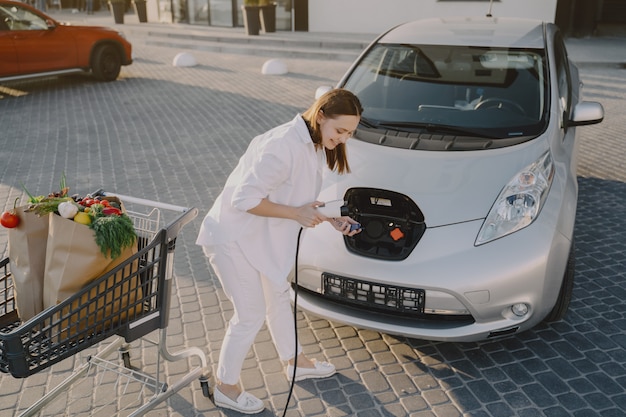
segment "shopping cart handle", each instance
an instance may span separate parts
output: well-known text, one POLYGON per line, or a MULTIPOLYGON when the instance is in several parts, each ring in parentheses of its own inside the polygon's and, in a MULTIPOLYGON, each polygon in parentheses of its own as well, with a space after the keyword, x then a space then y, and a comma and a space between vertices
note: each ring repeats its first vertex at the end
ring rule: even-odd
POLYGON ((116 193, 104 191, 103 189, 99 189, 93 193, 89 194, 93 197, 99 196, 103 196, 116 197, 125 202, 140 204, 145 206, 149 206, 172 211, 183 212, 189 211, 189 208, 182 206, 175 205, 136 197, 124 195, 116 193))
POLYGON ((183 226, 195 219, 198 214, 199 210, 194 207, 185 209, 188 211, 183 212, 175 221, 166 226, 167 233, 166 237, 168 242, 176 238, 183 226))

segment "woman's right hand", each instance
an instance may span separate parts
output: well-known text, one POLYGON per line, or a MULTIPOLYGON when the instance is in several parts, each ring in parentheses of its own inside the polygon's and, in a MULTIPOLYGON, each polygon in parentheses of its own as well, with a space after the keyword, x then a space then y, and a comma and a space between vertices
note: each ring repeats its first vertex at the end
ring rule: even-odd
POLYGON ((319 201, 315 201, 296 208, 296 216, 295 218, 301 226, 306 227, 314 227, 325 221, 327 218, 320 213, 317 209, 317 207, 321 206, 325 203, 319 201))
POLYGON ((317 207, 323 206, 324 202, 316 201, 312 202, 299 207, 290 206, 274 203, 265 198, 255 207, 247 211, 252 214, 264 217, 270 217, 283 218, 295 220, 303 227, 314 227, 328 219, 318 211, 317 207))

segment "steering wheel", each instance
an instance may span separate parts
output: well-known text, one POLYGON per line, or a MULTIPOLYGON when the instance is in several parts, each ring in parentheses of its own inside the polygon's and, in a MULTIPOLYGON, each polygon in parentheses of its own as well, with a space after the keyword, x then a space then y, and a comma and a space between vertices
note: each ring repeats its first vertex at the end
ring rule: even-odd
POLYGON ((418 78, 418 74, 414 73, 406 73, 408 74, 404 74, 400 79, 400 81, 403 81, 407 79, 412 80, 417 80, 418 78))
POLYGON ((491 108, 495 107, 500 109, 513 110, 523 115, 526 115, 526 111, 517 103, 513 101, 506 99, 496 97, 492 97, 480 101, 474 106, 474 110, 478 110, 482 108, 491 108))

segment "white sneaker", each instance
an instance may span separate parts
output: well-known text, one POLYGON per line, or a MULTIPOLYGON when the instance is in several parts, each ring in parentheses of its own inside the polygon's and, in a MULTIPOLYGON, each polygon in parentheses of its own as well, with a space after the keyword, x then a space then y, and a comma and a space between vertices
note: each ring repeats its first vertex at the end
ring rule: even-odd
POLYGON ((214 402, 216 406, 233 410, 246 414, 256 414, 262 412, 265 408, 263 401, 262 401, 251 394, 245 391, 240 394, 236 401, 232 400, 224 394, 216 387, 214 390, 214 402))
MULTIPOLYGON (((324 378, 329 377, 336 373, 336 369, 335 366, 327 362, 320 362, 314 359, 313 358, 314 367, 312 368, 296 367, 295 381, 299 381, 307 379, 320 378, 324 378)), ((288 365, 287 370, 287 379, 291 381, 293 374, 293 365, 288 365)))

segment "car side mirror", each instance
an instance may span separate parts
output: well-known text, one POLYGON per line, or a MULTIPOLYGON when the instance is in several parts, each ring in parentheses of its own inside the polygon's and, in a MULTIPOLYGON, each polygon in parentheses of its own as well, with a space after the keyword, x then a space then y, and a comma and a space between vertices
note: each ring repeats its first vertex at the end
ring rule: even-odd
POLYGON ((49 30, 57 28, 56 27, 56 25, 54 21, 50 19, 46 19, 46 25, 49 30))
POLYGON ((582 126, 596 124, 602 122, 604 115, 604 110, 602 105, 597 102, 592 102, 584 101, 577 104, 574 108, 572 113, 572 117, 568 120, 567 125, 568 127, 573 126, 582 126))

